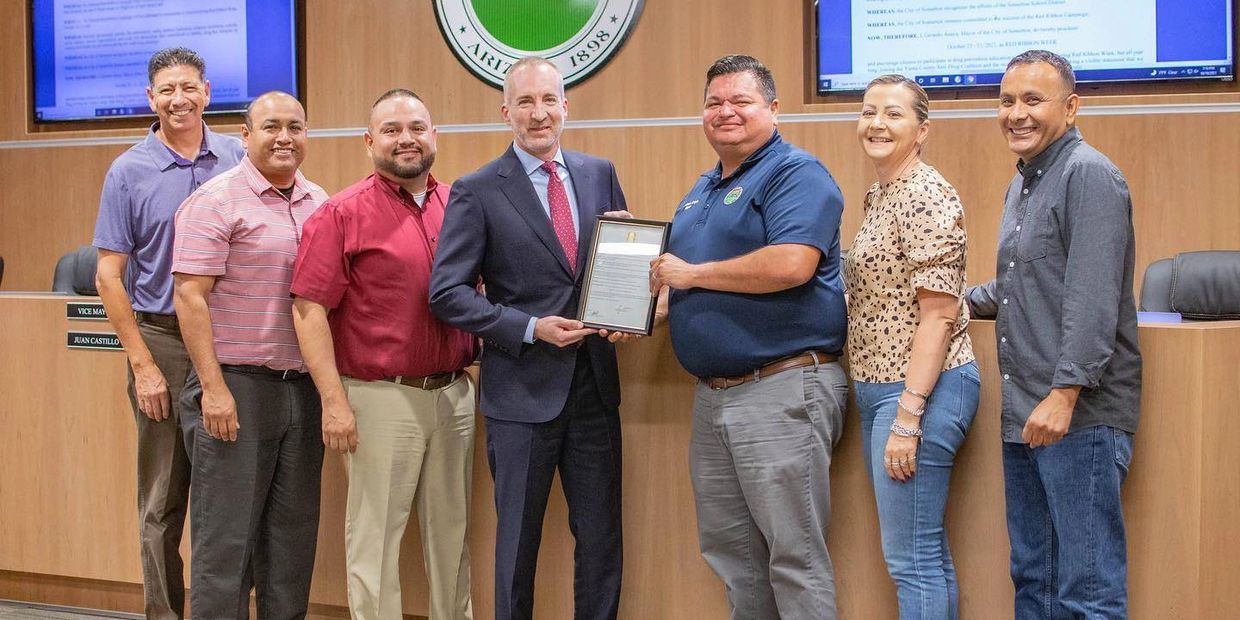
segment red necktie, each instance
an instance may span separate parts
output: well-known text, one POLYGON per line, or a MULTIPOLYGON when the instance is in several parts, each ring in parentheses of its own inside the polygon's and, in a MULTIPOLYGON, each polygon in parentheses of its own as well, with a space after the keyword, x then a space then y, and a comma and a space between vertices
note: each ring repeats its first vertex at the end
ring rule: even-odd
POLYGON ((554 230, 567 257, 570 269, 574 274, 576 269, 577 240, 574 228, 570 205, 565 188, 556 171, 556 161, 545 161, 540 167, 549 174, 547 193, 550 215, 554 230))

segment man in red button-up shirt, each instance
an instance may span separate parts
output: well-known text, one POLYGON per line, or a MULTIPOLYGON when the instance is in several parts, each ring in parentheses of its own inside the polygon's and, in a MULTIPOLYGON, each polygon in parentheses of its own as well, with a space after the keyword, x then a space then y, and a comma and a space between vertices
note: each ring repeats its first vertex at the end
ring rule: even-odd
POLYGON ((469 549, 466 540, 474 439, 475 392, 470 378, 461 371, 477 357, 477 339, 434 319, 428 305, 429 277, 450 187, 429 175, 436 155, 436 132, 425 104, 412 92, 398 88, 382 95, 374 104, 365 138, 376 172, 332 197, 305 225, 293 276, 295 326, 305 362, 322 397, 324 444, 347 455, 349 486, 346 513, 346 555, 349 603, 354 619, 401 617, 401 601, 398 568, 400 543, 412 506, 416 502, 431 590, 430 617, 443 620, 471 618, 469 549))

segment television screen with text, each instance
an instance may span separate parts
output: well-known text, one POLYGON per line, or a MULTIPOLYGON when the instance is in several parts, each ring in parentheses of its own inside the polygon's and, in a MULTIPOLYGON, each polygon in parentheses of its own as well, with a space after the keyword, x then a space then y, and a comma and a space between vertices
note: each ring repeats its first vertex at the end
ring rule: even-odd
POLYGON ((862 90, 877 75, 897 73, 913 79, 926 88, 960 88, 999 84, 1009 59, 1028 49, 1047 49, 1068 58, 1080 82, 1210 79, 1232 80, 1235 72, 1233 0, 817 0, 816 18, 818 67, 816 81, 818 94, 862 90))
POLYGON ((298 96, 296 0, 31 0, 31 23, 33 119, 38 123, 152 115, 144 90, 148 86, 147 63, 153 53, 168 47, 186 47, 198 53, 206 62, 206 77, 211 85, 211 102, 206 112, 238 112, 261 93, 277 89, 298 96))

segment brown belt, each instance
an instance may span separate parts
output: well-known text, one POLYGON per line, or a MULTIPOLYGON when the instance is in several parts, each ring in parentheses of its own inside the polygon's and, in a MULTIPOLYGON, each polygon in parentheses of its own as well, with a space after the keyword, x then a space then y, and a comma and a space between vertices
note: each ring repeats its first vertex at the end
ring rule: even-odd
POLYGON ((138 311, 135 314, 137 321, 141 323, 147 323, 167 329, 179 329, 178 317, 174 314, 161 314, 138 311))
POLYGON ((733 377, 701 377, 701 382, 714 390, 721 390, 741 385, 750 381, 759 380, 787 370, 810 366, 815 366, 836 361, 837 356, 818 351, 812 351, 775 361, 747 374, 733 377))
POLYGON ((436 390, 450 385, 460 377, 463 371, 454 371, 422 376, 403 376, 385 377, 378 380, 418 388, 424 390, 436 390))

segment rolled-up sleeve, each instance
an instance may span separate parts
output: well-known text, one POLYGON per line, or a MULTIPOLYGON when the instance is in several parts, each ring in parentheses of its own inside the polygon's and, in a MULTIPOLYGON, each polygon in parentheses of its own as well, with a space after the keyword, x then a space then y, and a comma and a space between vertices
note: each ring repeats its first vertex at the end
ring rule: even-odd
POLYGON ((1061 226, 1067 251, 1061 306, 1063 318, 1060 339, 1060 354, 1051 384, 1053 388, 1076 386, 1097 387, 1115 349, 1118 319, 1125 275, 1125 249, 1132 238, 1130 194, 1126 183, 1118 171, 1102 163, 1081 162, 1071 171, 1068 181, 1061 226))
POLYGON ((966 237, 962 205, 954 189, 939 183, 931 183, 923 186, 922 191, 907 202, 898 226, 900 247, 912 268, 910 279, 913 288, 940 292, 960 297, 964 282, 966 237))

